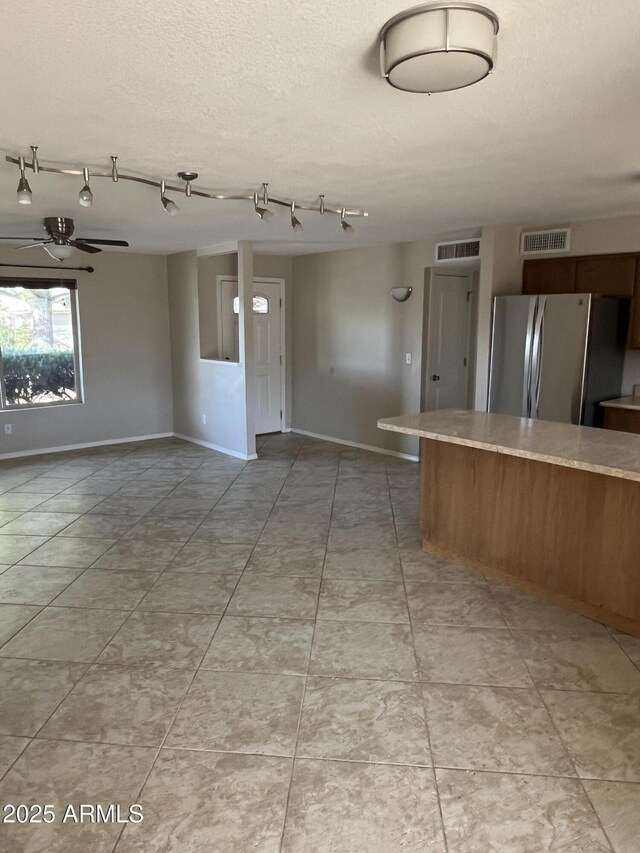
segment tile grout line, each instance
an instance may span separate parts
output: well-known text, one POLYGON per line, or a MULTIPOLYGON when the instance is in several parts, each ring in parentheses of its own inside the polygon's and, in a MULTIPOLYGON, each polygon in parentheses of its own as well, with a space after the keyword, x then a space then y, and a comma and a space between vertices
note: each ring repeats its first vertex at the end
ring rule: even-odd
MULTIPOLYGON (((423 711, 425 730, 431 765, 431 777, 436 797, 440 826, 445 852, 449 850, 449 843, 447 837, 441 799, 441 795, 436 772, 430 727, 425 698, 421 683, 419 683, 420 703, 423 711)), ((386 471, 387 488, 391 505, 393 524, 396 537, 396 544, 401 573, 409 622, 409 628, 412 644, 412 649, 416 666, 416 671, 419 675, 421 672, 416 649, 415 636, 407 591, 403 565, 400 555, 400 548, 397 534, 396 515, 391 496, 388 471, 386 471)))
MULTIPOLYGON (((281 835, 278 849, 281 853, 284 843, 293 786, 293 781, 297 757, 299 736, 303 713, 307 686, 313 651, 319 606, 323 580, 325 564, 333 514, 333 509, 339 473, 341 454, 333 484, 333 494, 325 542, 322 569, 320 575, 313 624, 311 642, 309 648, 306 671, 303 682, 303 686, 293 746, 293 751, 291 759, 291 769, 284 810, 281 835)), ((296 460, 307 443, 306 439, 300 446, 296 460)))
MULTIPOLYGON (((605 829, 599 814, 594 805, 579 774, 576 763, 545 701, 541 691, 537 684, 525 657, 518 648, 512 628, 508 626, 512 640, 533 684, 533 688, 548 717, 561 745, 575 772, 575 778, 586 799, 593 813, 606 841, 609 845, 610 849, 613 853, 615 849, 605 829)), ((489 585, 490 594, 501 613, 503 612, 498 599, 495 595, 493 588, 489 585)))
MULTIPOLYGON (((145 786, 154 768, 160 755, 165 742, 181 710, 198 673, 201 670, 199 664, 195 669, 181 700, 178 704, 175 712, 170 721, 158 747, 154 758, 147 773, 145 775, 140 785, 136 798, 138 800, 140 799, 145 786)), ((111 849, 112 853, 113 853, 120 842, 126 826, 125 824, 120 830, 111 849)), ((223 616, 221 616, 204 653, 202 657, 201 662, 206 654, 217 632, 222 620, 223 616)), ((232 593, 226 606, 227 608, 233 594, 232 593)), ((161 573, 160 577, 165 573, 166 570, 161 573)), ((234 590, 237 588, 237 582, 234 590)), ((236 477, 232 482, 235 482, 236 477)), ((230 484, 229 489, 232 484, 230 484)))
MULTIPOLYGON (((142 782, 136 798, 140 798, 147 782, 155 766, 173 726, 184 704, 196 678, 201 669, 201 665, 213 642, 241 579, 244 575, 248 563, 254 550, 258 540, 257 539, 254 546, 242 572, 238 577, 232 593, 229 598, 222 614, 200 661, 200 663, 196 668, 176 711, 171 720, 157 750, 157 752, 148 772, 142 782)), ((123 835, 126 825, 120 831, 111 851, 115 851, 123 835)), ((227 492, 236 481, 240 474, 245 471, 247 466, 245 465, 231 483, 223 495, 227 492)), ((278 493, 279 495, 282 490, 282 486, 278 493)), ((191 536, 185 544, 189 543, 191 536)), ((216 543, 211 543, 214 548, 216 543)), ((267 522, 265 521, 262 530, 267 522)))

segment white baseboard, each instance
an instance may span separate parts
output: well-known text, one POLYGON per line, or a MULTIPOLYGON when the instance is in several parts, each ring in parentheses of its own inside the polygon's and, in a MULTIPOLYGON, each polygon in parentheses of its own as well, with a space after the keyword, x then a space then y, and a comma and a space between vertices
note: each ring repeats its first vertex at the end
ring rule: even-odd
POLYGON ((248 455, 211 443, 207 442, 179 433, 173 433, 174 436, 181 439, 212 450, 246 461, 254 460, 258 458, 257 454, 248 455))
POLYGON ((376 453, 395 457, 417 462, 419 461, 419 457, 417 456, 368 445, 362 443, 354 442, 334 437, 303 430, 293 427, 291 431, 297 434, 329 442, 365 450, 376 453))
POLYGON ((104 446, 123 444, 134 442, 173 437, 173 432, 162 433, 105 440, 59 446, 12 452, 0 454, 0 459, 6 459, 41 455, 75 450, 88 449, 104 446))

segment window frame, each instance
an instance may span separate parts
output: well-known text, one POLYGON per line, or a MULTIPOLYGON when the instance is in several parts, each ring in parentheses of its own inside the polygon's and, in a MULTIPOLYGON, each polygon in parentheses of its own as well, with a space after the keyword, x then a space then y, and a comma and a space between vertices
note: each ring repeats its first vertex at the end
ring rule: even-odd
POLYGON ((76 400, 60 400, 12 405, 7 404, 2 353, 0 346, 0 414, 4 414, 21 411, 66 406, 80 405, 84 404, 84 394, 81 351, 81 341, 78 302, 78 292, 77 279, 34 278, 15 277, 0 277, 0 289, 11 287, 20 287, 34 290, 51 289, 57 287, 63 287, 69 290, 70 296, 71 320, 73 336, 73 359, 76 390, 76 400))

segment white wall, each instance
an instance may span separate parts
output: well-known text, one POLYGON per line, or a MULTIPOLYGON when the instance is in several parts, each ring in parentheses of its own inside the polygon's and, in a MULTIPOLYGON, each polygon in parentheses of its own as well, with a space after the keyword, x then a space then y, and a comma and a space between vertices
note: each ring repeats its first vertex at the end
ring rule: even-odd
POLYGON ((409 453, 418 452, 415 440, 376 429, 378 418, 419 410, 420 393, 422 309, 425 257, 418 247, 407 249, 401 244, 385 244, 369 248, 296 257, 293 262, 293 428, 367 445, 409 453), (410 283, 415 288, 411 299, 402 305, 389 296, 391 287, 410 283), (413 352, 412 366, 404 364, 404 352, 413 352))
MULTIPOLYGON (((77 280, 84 383, 84 403, 0 413, 0 454, 173 432, 171 367, 167 294, 166 260, 164 256, 106 252, 90 256, 78 254, 72 259, 57 266, 55 271, 0 268, 0 277, 57 278, 60 274, 77 280), (94 266, 95 273, 64 271, 66 266, 94 266), (2 429, 5 423, 12 423, 13 434, 7 437, 2 429)), ((45 252, 34 250, 30 253, 20 253, 19 262, 48 263, 45 252)), ((15 249, 0 249, 0 262, 17 262, 15 249)))

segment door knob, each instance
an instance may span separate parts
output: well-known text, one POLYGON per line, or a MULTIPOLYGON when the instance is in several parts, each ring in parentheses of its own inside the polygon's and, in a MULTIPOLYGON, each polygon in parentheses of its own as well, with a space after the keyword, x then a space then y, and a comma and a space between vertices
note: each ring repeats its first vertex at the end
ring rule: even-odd
POLYGON ((439 376, 434 374, 431 378, 434 382, 440 381, 440 377, 439 376))

